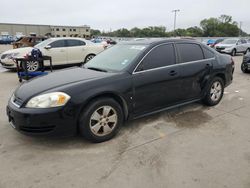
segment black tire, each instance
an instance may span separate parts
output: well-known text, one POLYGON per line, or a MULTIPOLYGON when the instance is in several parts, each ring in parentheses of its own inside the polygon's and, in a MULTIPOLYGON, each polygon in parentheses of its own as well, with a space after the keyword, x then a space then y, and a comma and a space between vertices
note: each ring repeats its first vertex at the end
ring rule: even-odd
POLYGON ((235 50, 237 49, 233 49, 231 53, 231 56, 236 56, 237 51, 235 50))
MULTIPOLYGON (((27 71, 30 72, 34 72, 39 70, 40 68, 40 63, 37 61, 27 61, 26 63, 27 71)), ((25 62, 22 62, 21 64, 22 70, 25 70, 25 62)))
POLYGON ((84 63, 86 63, 96 56, 95 54, 90 54, 88 55, 87 55, 84 61, 84 63))
POLYGON ((203 100, 204 103, 209 106, 214 106, 218 104, 221 100, 223 96, 224 92, 224 82, 221 77, 217 77, 213 78, 211 82, 210 82, 208 87, 207 92, 203 100), (218 82, 219 83, 221 87, 220 93, 218 89, 218 93, 217 91, 214 87, 215 84, 216 86, 218 82), (212 92, 213 89, 216 92, 212 92))
POLYGON ((85 137, 89 141, 97 143, 102 142, 109 140, 115 136, 119 130, 124 121, 124 117, 122 109, 118 102, 110 98, 100 98, 98 99, 93 101, 88 105, 86 106, 84 111, 80 114, 79 121, 79 131, 81 135, 85 137), (108 122, 105 120, 112 117, 115 117, 116 123, 108 122), (105 117, 104 108, 109 108, 107 107, 111 107, 111 108, 109 112, 105 117), (105 133, 105 129, 109 129, 108 133, 105 133), (96 131, 95 129, 94 127, 96 127, 96 131))
POLYGON ((247 66, 247 64, 243 63, 241 65, 241 69, 243 73, 248 73, 249 72, 247 66))

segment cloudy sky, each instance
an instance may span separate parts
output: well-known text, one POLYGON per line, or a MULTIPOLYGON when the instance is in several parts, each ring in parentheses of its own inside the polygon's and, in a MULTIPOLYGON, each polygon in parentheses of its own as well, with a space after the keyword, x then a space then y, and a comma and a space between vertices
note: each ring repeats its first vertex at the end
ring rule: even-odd
POLYGON ((167 27, 167 30, 172 30, 174 16, 171 11, 174 9, 180 9, 177 19, 177 28, 186 28, 192 26, 199 25, 200 20, 211 17, 217 17, 223 14, 225 14, 233 16, 234 21, 242 22, 242 29, 250 34, 250 14, 249 10, 250 6, 250 0, 170 0, 153 0, 149 1, 143 0, 125 0, 121 1, 117 0, 107 0, 103 1, 99 0, 40 0, 9 0, 1 3, 0 19, 0 23, 22 23, 37 24, 60 25, 89 25, 93 28, 107 31, 111 29, 140 27, 155 26, 163 25, 167 27))

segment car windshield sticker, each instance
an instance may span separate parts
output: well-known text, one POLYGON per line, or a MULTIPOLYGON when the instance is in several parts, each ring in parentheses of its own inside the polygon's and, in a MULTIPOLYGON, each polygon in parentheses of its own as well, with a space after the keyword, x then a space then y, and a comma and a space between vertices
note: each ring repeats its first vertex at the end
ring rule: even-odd
POLYGON ((125 65, 130 61, 127 59, 126 59, 120 64, 125 65))

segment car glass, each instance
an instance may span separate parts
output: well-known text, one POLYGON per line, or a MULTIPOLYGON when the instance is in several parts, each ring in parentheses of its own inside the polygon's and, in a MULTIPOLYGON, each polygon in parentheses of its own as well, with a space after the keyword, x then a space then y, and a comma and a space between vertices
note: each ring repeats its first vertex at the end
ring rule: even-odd
POLYGON ((69 47, 80 46, 84 46, 85 44, 85 42, 80 40, 76 40, 70 39, 71 40, 67 40, 67 46, 69 47))
POLYGON ((136 71, 136 72, 144 70, 148 70, 157 68, 164 67, 170 65, 172 65, 176 63, 175 52, 173 44, 165 44, 156 47, 152 49, 152 51, 144 58, 142 62, 138 67, 136 71))
POLYGON ((177 47, 180 58, 180 63, 190 62, 192 61, 196 61, 204 59, 204 56, 201 48, 200 45, 196 44, 188 43, 179 43, 175 45, 177 47))
POLYGON ((142 45, 122 44, 118 44, 114 46, 109 48, 102 52, 85 64, 84 68, 92 68, 110 71, 120 71, 124 69, 129 66, 136 57, 143 52, 147 45, 142 45))
POLYGON ((65 47, 65 40, 57 40, 59 41, 55 41, 50 44, 51 48, 58 48, 65 47))

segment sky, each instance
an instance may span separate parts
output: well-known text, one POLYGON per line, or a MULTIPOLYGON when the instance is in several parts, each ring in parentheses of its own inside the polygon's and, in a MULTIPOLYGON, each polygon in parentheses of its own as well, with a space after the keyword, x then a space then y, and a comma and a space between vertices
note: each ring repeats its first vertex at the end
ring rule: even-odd
POLYGON ((180 10, 177 15, 177 28, 185 28, 193 26, 199 26, 200 21, 203 19, 213 17, 218 17, 222 14, 231 15, 236 22, 242 22, 242 29, 248 33, 250 33, 250 14, 249 10, 250 4, 250 0, 177 0, 153 0, 149 1, 143 0, 125 0, 121 1, 117 0, 107 0, 103 1, 97 0, 22 0, 4 0, 1 2, 0 23, 15 23, 34 24, 57 25, 74 25, 72 26, 88 25, 94 29, 98 29, 102 31, 106 31, 115 30, 121 28, 130 28, 137 27, 141 28, 149 26, 165 26, 169 32, 174 28, 174 15, 171 10, 178 9, 180 10))

